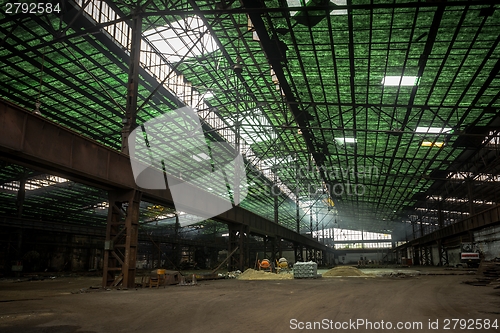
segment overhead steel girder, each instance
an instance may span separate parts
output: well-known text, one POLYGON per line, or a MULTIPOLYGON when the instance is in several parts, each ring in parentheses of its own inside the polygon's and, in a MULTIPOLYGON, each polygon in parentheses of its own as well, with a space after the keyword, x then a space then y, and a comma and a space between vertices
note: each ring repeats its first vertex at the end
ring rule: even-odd
MULTIPOLYGON (((55 222, 13 217, 2 217, 0 220, 0 227, 10 227, 48 231, 52 232, 90 236, 103 239, 103 243, 106 235, 106 229, 101 226, 100 227, 92 225, 85 226, 83 225, 77 225, 70 223, 55 222)), ((187 246, 209 247, 216 248, 224 248, 227 244, 222 241, 212 241, 188 239, 176 239, 172 237, 161 235, 150 235, 139 228, 138 237, 139 242, 153 241, 157 243, 175 244, 179 244, 187 246)))
MULTIPOLYGON (((436 1, 418 2, 396 3, 391 2, 383 3, 371 3, 355 4, 337 5, 332 3, 327 5, 305 6, 273 7, 266 7, 262 5, 265 1, 253 0, 249 0, 253 5, 246 8, 236 7, 232 8, 210 9, 199 10, 198 12, 204 15, 215 14, 225 14, 234 15, 244 13, 250 13, 259 15, 267 13, 278 13, 296 11, 315 11, 348 10, 363 10, 386 9, 420 8, 439 7, 462 7, 471 4, 470 0, 452 1, 436 1)), ((161 11, 147 12, 142 15, 145 16, 180 15, 193 14, 189 9, 171 10, 167 9, 161 11)), ((473 5, 491 5, 496 4, 495 0, 475 0, 473 5)))
POLYGON ((285 76, 281 62, 284 60, 277 38, 271 40, 262 17, 260 13, 251 11, 252 9, 265 8, 265 5, 259 1, 251 0, 240 0, 244 7, 249 10, 248 14, 259 37, 263 49, 267 56, 267 58, 273 69, 278 79, 281 88, 286 98, 287 103, 301 132, 307 147, 309 151, 312 155, 320 171, 321 178, 325 183, 329 183, 324 171, 321 167, 323 163, 322 153, 317 153, 313 140, 313 136, 309 126, 305 110, 300 110, 295 97, 289 84, 285 76))
MULTIPOLYGON (((0 98, 0 158, 52 174, 60 175, 72 180, 107 190, 126 190, 137 189, 133 176, 129 156, 98 143, 73 131, 6 101, 0 98)), ((244 224, 248 226, 251 233, 282 238, 300 244, 320 250, 330 250, 324 245, 240 207, 233 208, 217 216, 213 219, 226 223, 244 224)), ((174 201, 168 187, 167 190, 150 190, 140 189, 143 193, 142 197, 145 201, 172 206, 174 201)), ((212 197, 206 202, 199 202, 196 208, 200 213, 209 210, 209 202, 223 200, 206 192, 207 197, 212 197)))
POLYGON ((489 209, 483 211, 458 222, 452 224, 428 234, 410 241, 399 247, 404 248, 411 246, 422 246, 426 244, 430 244, 448 237, 469 232, 469 231, 500 223, 500 205, 497 205, 489 209))

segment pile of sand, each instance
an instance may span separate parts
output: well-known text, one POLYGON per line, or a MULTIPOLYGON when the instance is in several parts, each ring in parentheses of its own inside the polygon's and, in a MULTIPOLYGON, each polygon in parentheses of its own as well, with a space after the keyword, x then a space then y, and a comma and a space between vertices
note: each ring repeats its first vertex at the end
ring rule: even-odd
POLYGON ((242 280, 284 280, 293 279, 293 275, 290 273, 282 273, 278 274, 269 272, 261 271, 259 271, 249 268, 237 277, 237 279, 242 280))
POLYGON ((351 266, 340 266, 331 269, 328 271, 322 274, 323 277, 332 277, 339 276, 343 277, 362 276, 369 276, 356 268, 351 266))

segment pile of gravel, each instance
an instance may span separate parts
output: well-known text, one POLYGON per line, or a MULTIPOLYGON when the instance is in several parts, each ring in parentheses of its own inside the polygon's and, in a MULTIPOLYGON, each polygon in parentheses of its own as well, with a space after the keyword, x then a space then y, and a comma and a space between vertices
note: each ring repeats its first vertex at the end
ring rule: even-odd
POLYGON ((363 276, 369 276, 360 270, 354 267, 350 266, 340 266, 331 269, 328 271, 322 274, 323 277, 334 277, 338 276, 342 277, 363 276))

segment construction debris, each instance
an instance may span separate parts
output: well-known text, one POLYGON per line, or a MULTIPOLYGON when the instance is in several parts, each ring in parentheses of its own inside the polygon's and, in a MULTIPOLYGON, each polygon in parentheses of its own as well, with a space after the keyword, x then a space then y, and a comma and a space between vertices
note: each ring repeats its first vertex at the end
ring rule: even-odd
POLYGON ((237 271, 233 271, 225 273, 220 273, 217 275, 221 278, 229 279, 233 279, 238 278, 239 275, 243 273, 239 270, 235 270, 237 271))
POLYGON ((350 266, 340 266, 331 269, 323 274, 322 276, 325 277, 350 277, 369 276, 360 270, 354 267, 350 266))
POLYGON ((195 274, 190 275, 192 276, 186 278, 185 276, 181 276, 180 281, 178 284, 178 286, 193 286, 198 285, 195 274))
POLYGON ((413 273, 395 272, 391 272, 389 275, 389 277, 402 278, 414 277, 418 275, 420 275, 420 273, 413 273))

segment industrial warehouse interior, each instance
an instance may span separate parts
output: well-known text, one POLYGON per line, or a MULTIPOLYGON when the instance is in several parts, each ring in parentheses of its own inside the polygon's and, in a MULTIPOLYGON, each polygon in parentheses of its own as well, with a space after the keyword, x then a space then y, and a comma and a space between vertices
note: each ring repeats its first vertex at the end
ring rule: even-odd
POLYGON ((1 1, 0 27, 0 332, 100 333, 119 332, 287 332, 294 331, 496 332, 500 331, 500 5, 497 0, 65 0, 27 1, 1 1))

